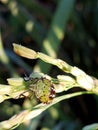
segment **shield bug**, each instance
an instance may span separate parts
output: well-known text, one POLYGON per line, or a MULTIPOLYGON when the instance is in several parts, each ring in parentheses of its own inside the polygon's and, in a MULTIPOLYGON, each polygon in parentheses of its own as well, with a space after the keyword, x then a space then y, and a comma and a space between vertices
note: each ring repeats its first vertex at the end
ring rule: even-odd
POLYGON ((52 103, 51 102, 56 95, 55 89, 52 82, 51 81, 47 75, 43 75, 42 73, 38 74, 40 73, 32 73, 29 77, 28 79, 26 76, 25 80, 28 81, 30 81, 29 90, 34 92, 35 96, 36 96, 36 98, 40 100, 40 102, 48 104, 48 103, 52 103))

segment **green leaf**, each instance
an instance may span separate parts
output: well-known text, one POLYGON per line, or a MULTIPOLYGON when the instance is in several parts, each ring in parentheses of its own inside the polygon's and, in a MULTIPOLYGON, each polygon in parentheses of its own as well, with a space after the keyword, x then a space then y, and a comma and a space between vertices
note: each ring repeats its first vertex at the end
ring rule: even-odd
MULTIPOLYGON (((63 37, 64 39, 65 32, 67 25, 68 20, 70 17, 71 12, 74 5, 75 0, 74 2, 74 0, 60 0, 58 3, 57 8, 55 12, 51 23, 50 28, 47 35, 46 40, 45 38, 43 43, 41 52, 45 53, 54 58, 58 57, 57 56, 57 54, 61 41, 62 43, 63 37)), ((48 73, 51 67, 51 65, 44 63, 39 60, 38 62, 39 70, 40 70, 45 73, 48 73)))
POLYGON ((98 123, 93 123, 95 124, 91 124, 86 126, 81 130, 98 130, 98 123))

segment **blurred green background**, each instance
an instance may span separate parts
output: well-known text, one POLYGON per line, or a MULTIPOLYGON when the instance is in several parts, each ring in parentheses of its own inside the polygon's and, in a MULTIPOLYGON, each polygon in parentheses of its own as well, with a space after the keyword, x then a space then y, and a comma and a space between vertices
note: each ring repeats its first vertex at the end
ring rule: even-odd
MULTIPOLYGON (((30 1, 24 0, 1 0, 0 3, 0 83, 7 84, 6 79, 10 77, 17 77, 19 76, 24 77, 26 73, 28 75, 33 71, 42 72, 50 75, 55 77, 59 74, 65 74, 56 67, 47 64, 39 60, 29 60, 18 56, 13 52, 12 43, 20 44, 27 47, 47 54, 55 58, 59 58, 65 61, 71 65, 76 66, 83 70, 88 74, 93 76, 97 78, 98 76, 98 15, 98 0, 28 0, 30 1)), ((98 122, 98 97, 95 95, 84 95, 75 98, 60 102, 52 107, 36 118, 19 126, 16 130, 76 130, 80 130, 84 126, 91 123, 98 122)), ((0 104, 0 122, 7 119, 16 113, 19 113, 21 110, 29 108, 38 103, 36 99, 31 100, 25 99, 13 100, 9 100, 4 102, 0 104)), ((79 89, 75 88, 65 93, 78 91, 79 89)), ((64 95, 62 93, 58 95, 64 95)))

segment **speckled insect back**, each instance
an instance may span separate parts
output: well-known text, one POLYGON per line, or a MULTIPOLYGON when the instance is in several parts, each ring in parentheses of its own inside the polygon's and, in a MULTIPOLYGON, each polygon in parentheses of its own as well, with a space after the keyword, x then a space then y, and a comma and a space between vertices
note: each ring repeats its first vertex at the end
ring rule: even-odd
POLYGON ((34 92, 35 96, 40 100, 40 102, 48 104, 48 103, 52 103, 51 102, 55 96, 56 95, 54 87, 51 81, 48 77, 44 75, 44 77, 42 73, 39 75, 38 73, 36 76, 36 72, 34 76, 34 74, 32 75, 30 75, 31 85, 30 83, 30 88, 29 89, 34 92))

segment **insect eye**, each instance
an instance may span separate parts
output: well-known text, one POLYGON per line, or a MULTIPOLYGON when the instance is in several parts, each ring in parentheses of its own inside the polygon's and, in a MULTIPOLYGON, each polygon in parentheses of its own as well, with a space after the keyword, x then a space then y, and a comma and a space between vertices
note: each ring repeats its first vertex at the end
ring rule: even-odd
POLYGON ((48 97, 52 98, 55 98, 56 94, 54 87, 52 86, 50 89, 50 96, 48 97))

